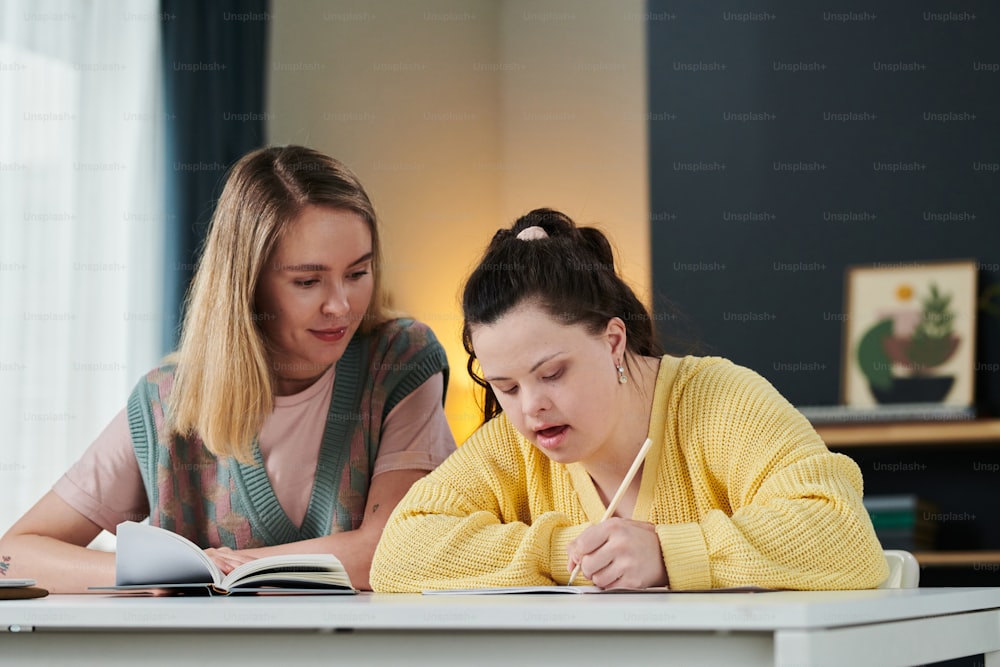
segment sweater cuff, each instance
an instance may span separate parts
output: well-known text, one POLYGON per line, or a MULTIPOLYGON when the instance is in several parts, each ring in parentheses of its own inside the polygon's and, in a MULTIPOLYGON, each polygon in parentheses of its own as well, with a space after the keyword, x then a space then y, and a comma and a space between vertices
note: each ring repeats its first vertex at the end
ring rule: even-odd
POLYGON ((700 590, 712 588, 707 545, 700 525, 695 523, 684 524, 675 524, 657 525, 655 529, 659 539, 670 588, 681 590, 700 590))
MULTIPOLYGON (((590 524, 553 528, 550 544, 550 576, 558 585, 568 584, 570 573, 568 566, 567 548, 569 543, 578 537, 590 524)), ((574 585, 583 582, 584 578, 578 575, 574 585)))

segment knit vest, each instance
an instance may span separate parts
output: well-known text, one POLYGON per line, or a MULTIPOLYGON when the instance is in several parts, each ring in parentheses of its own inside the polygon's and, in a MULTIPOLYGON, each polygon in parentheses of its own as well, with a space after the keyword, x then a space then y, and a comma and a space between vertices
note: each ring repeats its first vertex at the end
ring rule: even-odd
POLYGON ((362 520, 384 419, 400 400, 437 372, 443 372, 446 388, 449 369, 444 351, 429 328, 410 319, 389 320, 369 334, 355 334, 336 366, 334 383, 310 501, 301 527, 294 525, 281 508, 266 473, 257 440, 252 443, 253 465, 214 456, 198 436, 184 437, 169 432, 169 396, 173 386, 175 366, 169 365, 155 369, 141 379, 131 394, 127 408, 131 438, 149 502, 150 523, 184 536, 203 548, 225 546, 238 550, 310 539, 357 528, 362 520))

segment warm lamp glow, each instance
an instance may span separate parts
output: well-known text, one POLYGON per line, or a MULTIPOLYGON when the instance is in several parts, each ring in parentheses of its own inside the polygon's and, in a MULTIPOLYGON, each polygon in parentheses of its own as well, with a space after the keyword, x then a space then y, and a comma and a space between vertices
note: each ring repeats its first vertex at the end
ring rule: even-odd
POLYGON ((446 349, 451 369, 451 374, 445 406, 445 413, 456 441, 460 445, 482 424, 482 412, 476 400, 476 391, 477 387, 468 375, 465 364, 467 356, 460 344, 457 350, 446 349))
POLYGON ((499 225, 486 218, 448 213, 448 207, 457 203, 442 199, 434 210, 438 214, 411 227, 393 229, 385 234, 386 242, 385 284, 395 309, 424 323, 431 328, 446 352, 450 369, 445 405, 445 413, 456 442, 460 445, 482 424, 482 414, 475 397, 476 386, 467 373, 467 354, 462 343, 461 334, 463 320, 460 305, 460 293, 471 267, 481 255, 486 243, 499 225))

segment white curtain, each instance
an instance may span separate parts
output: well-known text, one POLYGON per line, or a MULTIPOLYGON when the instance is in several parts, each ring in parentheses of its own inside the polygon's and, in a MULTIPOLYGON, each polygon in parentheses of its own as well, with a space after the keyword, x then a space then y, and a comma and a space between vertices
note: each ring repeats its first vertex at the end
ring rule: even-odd
POLYGON ((0 428, 0 534, 7 529, 74 462, 124 403, 138 376, 159 361, 161 345, 164 222, 162 218, 162 112, 158 0, 4 0, 0 5, 0 428))

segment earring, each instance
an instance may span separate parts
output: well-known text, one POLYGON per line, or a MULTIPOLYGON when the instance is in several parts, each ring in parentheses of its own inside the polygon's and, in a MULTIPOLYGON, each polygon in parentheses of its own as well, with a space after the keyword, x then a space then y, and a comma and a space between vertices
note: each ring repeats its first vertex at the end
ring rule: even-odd
POLYGON ((616 367, 618 372, 618 382, 623 385, 627 383, 628 379, 625 374, 625 370, 623 366, 619 363, 616 367))

